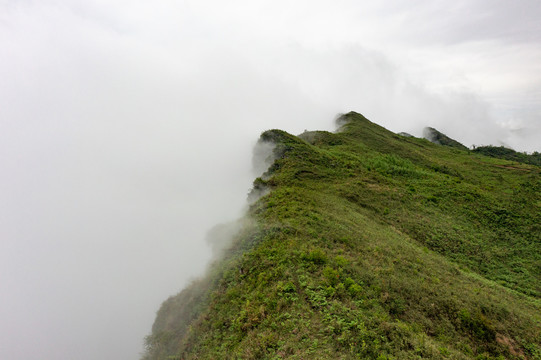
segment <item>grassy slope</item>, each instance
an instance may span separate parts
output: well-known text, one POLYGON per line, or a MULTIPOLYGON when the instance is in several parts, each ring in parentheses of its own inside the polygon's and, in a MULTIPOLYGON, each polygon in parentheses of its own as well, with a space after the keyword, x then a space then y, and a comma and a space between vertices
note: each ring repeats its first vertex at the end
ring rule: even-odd
POLYGON ((325 358, 348 359, 489 359, 516 358, 541 359, 541 180, 539 167, 517 164, 431 143, 425 140, 398 136, 351 112, 341 133, 316 132, 304 136, 309 142, 278 130, 264 132, 262 140, 275 142, 279 158, 270 169, 270 179, 256 181, 257 186, 268 186, 273 190, 251 207, 249 215, 256 221, 243 230, 223 261, 216 263, 206 277, 165 302, 159 312, 152 333, 147 339, 149 359, 318 359, 325 358))
POLYGON ((475 148, 473 152, 481 154, 488 156, 495 157, 517 162, 536 165, 541 166, 541 154, 538 152, 534 152, 533 154, 529 154, 517 152, 509 148, 506 148, 502 146, 497 147, 495 146, 481 146, 475 148))

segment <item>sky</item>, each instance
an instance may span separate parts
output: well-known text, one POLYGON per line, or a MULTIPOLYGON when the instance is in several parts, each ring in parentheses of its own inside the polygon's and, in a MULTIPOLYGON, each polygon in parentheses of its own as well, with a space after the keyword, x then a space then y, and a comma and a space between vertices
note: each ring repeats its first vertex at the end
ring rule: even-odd
POLYGON ((252 149, 261 131, 277 127, 294 134, 317 129, 333 131, 335 115, 354 110, 392 131, 421 136, 423 127, 432 126, 468 146, 494 144, 529 152, 541 150, 541 3, 536 0, 487 0, 305 1, 232 1, 55 0, 0 0, 0 340, 0 359, 137 359, 160 304, 202 273, 212 254, 204 236, 214 225, 235 220, 243 214, 253 178, 252 149))

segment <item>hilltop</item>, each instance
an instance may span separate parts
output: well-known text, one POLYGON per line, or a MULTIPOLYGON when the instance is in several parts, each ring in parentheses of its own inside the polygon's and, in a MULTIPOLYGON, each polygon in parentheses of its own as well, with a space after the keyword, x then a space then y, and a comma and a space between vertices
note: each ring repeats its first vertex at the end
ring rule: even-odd
POLYGON ((237 224, 238 231, 231 244, 203 277, 164 302, 158 313, 152 332, 146 339, 147 349, 144 359, 507 359, 541 359, 541 167, 482 155, 464 147, 435 144, 427 140, 395 134, 352 111, 339 119, 340 129, 335 133, 317 131, 295 136, 280 130, 268 130, 261 135, 260 143, 273 145, 271 165, 266 173, 254 181, 254 192, 264 195, 251 205, 245 220, 237 224))
POLYGON ((459 142, 451 138, 437 130, 431 127, 426 127, 423 132, 423 136, 428 140, 436 144, 438 144, 453 147, 464 150, 467 150, 468 148, 459 142))

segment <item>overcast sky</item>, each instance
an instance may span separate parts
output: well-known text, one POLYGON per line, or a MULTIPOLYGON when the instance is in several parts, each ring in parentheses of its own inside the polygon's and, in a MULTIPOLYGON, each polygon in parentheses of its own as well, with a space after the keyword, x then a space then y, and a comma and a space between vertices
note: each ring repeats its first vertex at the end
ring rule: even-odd
POLYGON ((521 1, 476 0, 320 1, 264 1, 20 0, 0 0, 0 359, 137 359, 160 303, 202 272, 210 254, 204 235, 213 225, 240 217, 254 175, 250 172, 252 147, 262 131, 276 127, 297 134, 306 129, 332 129, 336 113, 354 110, 395 132, 405 131, 420 136, 425 125, 434 127, 467 145, 505 144, 521 151, 541 150, 541 3, 537 0, 521 1))

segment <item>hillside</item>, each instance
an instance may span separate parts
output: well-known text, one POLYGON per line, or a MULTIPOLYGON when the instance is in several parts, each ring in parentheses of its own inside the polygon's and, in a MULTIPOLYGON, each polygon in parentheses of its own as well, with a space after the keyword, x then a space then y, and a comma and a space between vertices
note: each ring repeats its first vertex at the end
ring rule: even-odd
POLYGON ((480 146, 473 149, 473 153, 474 152, 488 156, 500 158, 512 161, 541 166, 541 155, 539 152, 535 152, 532 154, 521 153, 509 148, 502 146, 497 147, 495 146, 480 146))
POLYGON ((253 203, 232 244, 210 268, 206 276, 163 303, 147 341, 146 359, 526 359, 541 359, 541 167, 476 154, 466 149, 435 144, 423 139, 397 135, 352 112, 340 117, 341 129, 336 133, 319 131, 305 133, 298 137, 279 130, 265 131, 259 142, 274 144, 274 161, 266 174, 254 181, 254 190, 266 195, 253 203))

